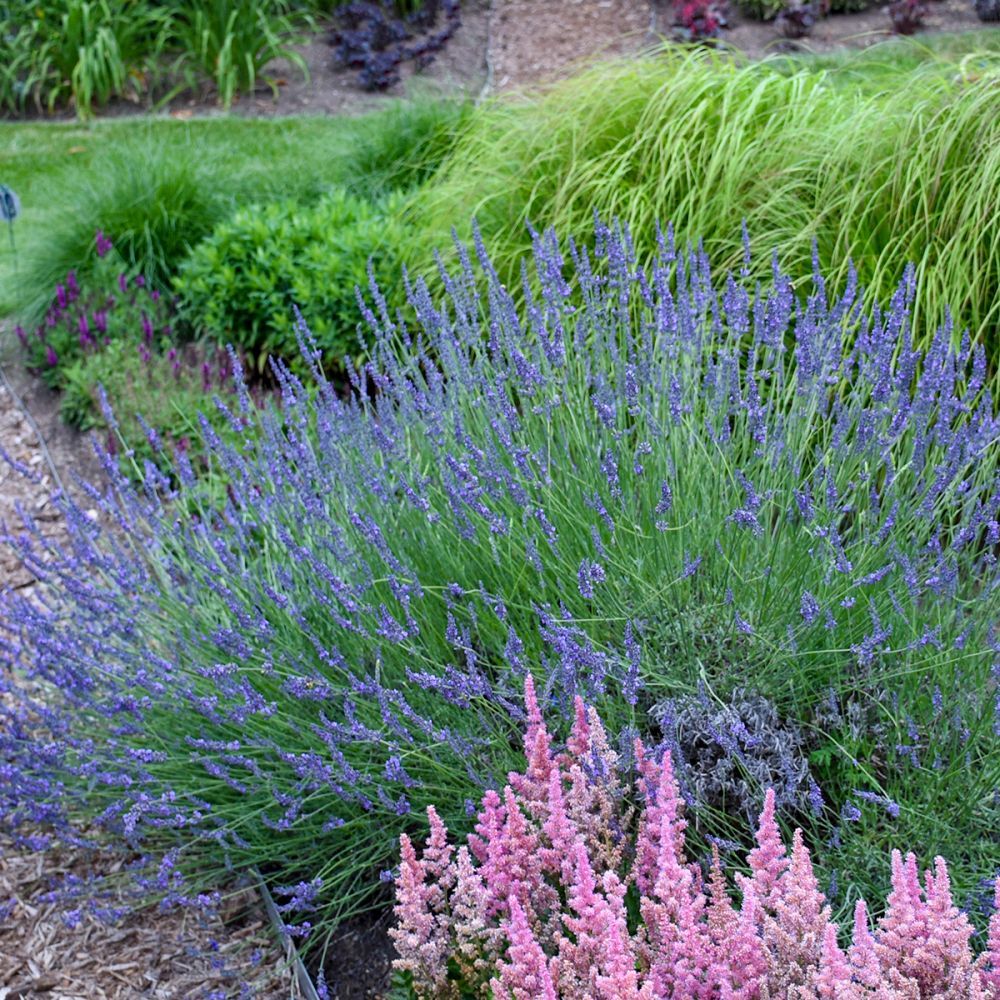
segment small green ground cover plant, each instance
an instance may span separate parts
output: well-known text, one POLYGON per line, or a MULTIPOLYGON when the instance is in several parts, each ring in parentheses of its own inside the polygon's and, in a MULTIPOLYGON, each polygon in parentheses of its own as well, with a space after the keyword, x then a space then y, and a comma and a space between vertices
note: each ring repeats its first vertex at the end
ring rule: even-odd
MULTIPOLYGON (((282 405, 260 414, 243 392, 223 407, 233 433, 224 440, 203 420, 201 446, 225 478, 224 496, 194 476, 182 453, 172 474, 150 466, 140 488, 109 462, 110 484, 93 496, 123 537, 68 506, 71 549, 57 548, 29 524, 6 540, 46 576, 44 606, 4 594, 0 805, 8 823, 84 840, 105 833, 151 860, 138 875, 142 895, 178 905, 211 905, 220 878, 258 869, 277 891, 291 932, 317 942, 341 918, 374 902, 401 830, 419 833, 428 804, 456 831, 468 829, 466 806, 520 765, 520 691, 530 671, 559 740, 569 731, 577 694, 599 707, 611 734, 684 753, 675 731, 654 708, 704 691, 722 706, 736 687, 753 686, 782 724, 803 730, 810 779, 776 786, 777 809, 803 827, 836 912, 884 895, 884 854, 898 842, 948 857, 955 892, 964 898, 997 858, 998 718, 998 428, 983 351, 941 329, 920 353, 911 335, 912 271, 880 311, 862 308, 854 280, 837 290, 818 273, 799 295, 780 268, 758 284, 750 255, 725 279, 662 232, 651 266, 635 259, 640 237, 599 224, 591 248, 539 234, 520 308, 480 243, 437 301, 419 280, 409 289, 419 325, 403 330, 373 295, 374 359, 350 374, 354 392, 345 400, 314 366, 311 386, 276 364, 282 405)), ((690 837, 735 851, 747 823, 690 787, 690 837)), ((746 731, 712 727, 706 735, 739 763, 752 744, 746 731)), ((302 328, 304 361, 315 366, 318 353, 302 328)))

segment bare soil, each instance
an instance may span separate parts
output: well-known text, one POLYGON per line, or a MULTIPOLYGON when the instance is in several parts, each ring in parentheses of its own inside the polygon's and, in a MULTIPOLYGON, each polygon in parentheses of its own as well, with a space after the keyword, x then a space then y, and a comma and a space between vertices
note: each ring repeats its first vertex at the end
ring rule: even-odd
MULTIPOLYGON (((734 10, 729 18, 730 26, 723 33, 722 42, 754 59, 783 51, 826 53, 845 48, 863 48, 894 37, 886 3, 879 3, 864 11, 832 15, 819 21, 809 37, 792 42, 782 37, 773 22, 752 21, 734 10)), ((928 0, 924 29, 918 34, 980 30, 984 33, 997 30, 997 25, 984 24, 976 17, 970 0, 928 0)))
MULTIPOLYGON (((600 58, 640 53, 671 38, 673 4, 665 0, 519 0, 494 0, 490 36, 490 56, 493 64, 495 89, 502 91, 555 81, 600 58)), ((815 26, 810 37, 792 42, 782 36, 773 21, 763 22, 746 17, 730 2, 727 29, 723 30, 717 44, 753 58, 789 51, 822 53, 844 48, 862 48, 893 37, 886 3, 879 3, 862 12, 830 15, 815 26)), ((998 26, 985 24, 977 19, 970 0, 929 0, 923 33, 970 30, 995 31, 998 26)))
POLYGON ((368 912, 341 925, 333 935, 325 948, 310 958, 309 969, 315 981, 322 975, 331 997, 337 1000, 378 1000, 385 997, 390 987, 395 949, 388 934, 393 918, 388 902, 384 909, 368 912))
POLYGON ((493 65, 494 84, 497 90, 507 90, 550 80, 568 74, 588 61, 635 53, 656 43, 654 10, 645 0, 494 0, 492 21, 490 54, 493 65))

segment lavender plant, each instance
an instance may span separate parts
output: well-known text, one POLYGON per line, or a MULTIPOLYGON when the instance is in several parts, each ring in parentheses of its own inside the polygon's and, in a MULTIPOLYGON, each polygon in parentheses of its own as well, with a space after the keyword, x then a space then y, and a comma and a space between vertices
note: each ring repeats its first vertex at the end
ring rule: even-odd
MULTIPOLYGON (((520 311, 478 242, 438 303, 420 281, 407 287, 418 330, 392 317, 374 288, 367 318, 377 334, 372 360, 350 374, 353 392, 344 399, 322 378, 306 336, 303 350, 315 381, 308 386, 276 362, 282 406, 258 415, 244 392, 230 409, 230 444, 203 421, 203 447, 228 486, 222 503, 190 474, 183 452, 171 477, 151 465, 138 489, 108 459, 98 524, 66 500, 72 544, 58 548, 27 525, 6 538, 43 580, 43 603, 3 595, 0 810, 8 825, 47 823, 65 837, 106 832, 163 861, 143 885, 168 902, 196 902, 221 875, 256 867, 282 890, 289 922, 319 928, 372 901, 398 836, 429 803, 458 803, 441 817, 457 830, 470 823, 461 805, 516 765, 523 675, 534 673, 544 706, 568 720, 576 694, 598 705, 611 731, 642 728, 655 701, 692 693, 706 676, 722 698, 750 680, 785 719, 813 732, 818 705, 833 706, 840 719, 824 728, 815 770, 823 791, 811 838, 829 837, 822 870, 840 869, 845 896, 879 887, 885 846, 906 841, 949 856, 958 892, 996 849, 998 769, 998 434, 982 351, 942 328, 925 356, 911 349, 909 274, 885 310, 862 315, 854 282, 834 296, 819 274, 803 299, 776 265, 770 285, 753 287, 743 274, 715 280, 702 252, 678 252, 665 234, 652 267, 637 266, 629 236, 597 223, 593 248, 570 245, 571 270, 554 234, 535 235, 520 311), (694 609, 716 620, 722 656, 707 663, 694 609), (881 728, 854 730, 849 701, 882 705, 881 728)), ((713 832, 693 809, 692 835, 713 832)))

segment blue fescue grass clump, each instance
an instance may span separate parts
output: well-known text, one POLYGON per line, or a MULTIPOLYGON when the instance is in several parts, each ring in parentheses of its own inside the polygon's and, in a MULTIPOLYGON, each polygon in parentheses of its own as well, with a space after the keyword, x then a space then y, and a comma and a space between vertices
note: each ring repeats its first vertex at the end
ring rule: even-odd
MULTIPOLYGON (((884 310, 863 314, 854 283, 834 295, 819 276, 799 295, 776 265, 771 282, 755 288, 744 274, 715 278, 702 252, 678 252, 664 235, 652 267, 638 266, 628 236, 598 223, 593 246, 560 248, 554 235, 536 236, 518 307, 478 243, 436 303, 421 282, 408 288, 419 329, 405 328, 372 292, 375 350, 345 399, 318 372, 315 349, 304 343, 312 384, 275 365, 282 405, 261 417, 241 390, 227 444, 203 421, 208 466, 226 483, 224 503, 179 459, 172 477, 150 462, 138 488, 109 459, 100 524, 68 505, 72 544, 61 549, 29 528, 11 538, 44 581, 40 605, 7 594, 0 811, 13 824, 46 822, 67 837, 105 832, 166 859, 144 886, 170 902, 190 901, 223 873, 259 868, 316 929, 372 901, 404 827, 420 830, 425 805, 456 803, 448 825, 468 823, 461 806, 517 763, 518 692, 529 669, 553 712, 583 694, 617 730, 673 737, 648 711, 666 700, 751 690, 770 700, 778 724, 795 728, 811 768, 808 806, 792 804, 844 906, 879 879, 889 844, 911 843, 948 856, 956 882, 973 885, 996 852, 998 769, 998 425, 981 352, 940 329, 925 356, 911 349, 909 275, 884 310)), ((694 809, 691 829, 723 838, 732 828, 723 809, 694 809)), ((738 757, 744 733, 714 733, 738 757)))

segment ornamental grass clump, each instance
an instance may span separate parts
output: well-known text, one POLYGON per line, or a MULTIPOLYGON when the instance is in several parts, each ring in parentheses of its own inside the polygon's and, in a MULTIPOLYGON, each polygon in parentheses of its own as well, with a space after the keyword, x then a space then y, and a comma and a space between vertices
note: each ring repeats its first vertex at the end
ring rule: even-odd
MULTIPOLYGON (((1000 63, 988 52, 975 59, 974 74, 932 62, 899 68, 906 49, 878 48, 842 58, 837 72, 792 60, 740 61, 704 50, 689 52, 671 46, 647 57, 622 59, 567 79, 524 102, 495 102, 480 108, 433 183, 418 193, 412 215, 427 232, 428 254, 457 221, 477 217, 499 275, 516 291, 521 257, 529 246, 523 219, 555 228, 563 238, 587 239, 594 210, 630 225, 639 257, 645 264, 655 259, 655 221, 669 218, 681 240, 702 241, 716 267, 739 268, 741 220, 796 281, 808 280, 813 252, 818 254, 825 278, 841 287, 853 265, 867 293, 866 305, 888 301, 908 262, 916 269, 915 336, 923 349, 950 306, 990 352, 998 351, 1000 319, 1000 116, 996 115, 1000 63), (872 75, 882 50, 889 70, 872 75)), ((754 277, 768 281, 766 254, 754 259, 754 277)), ((767 2, 772 17, 784 4, 767 2)), ((713 10, 712 5, 690 3, 687 8, 713 10)))
POLYGON ((775 795, 768 789, 745 873, 735 874, 742 902, 734 907, 717 849, 704 867, 686 858, 688 825, 669 750, 658 759, 636 738, 632 752, 633 768, 624 772, 597 713, 576 698, 574 724, 564 748, 557 746, 547 730, 530 675, 525 680, 527 768, 508 775, 503 791, 487 790, 467 844, 455 848, 434 806, 427 807, 430 832, 420 858, 407 834, 401 835, 401 864, 396 884, 395 966, 417 997, 491 997, 495 1000, 761 1000, 945 1000, 986 1000, 1000 996, 1000 878, 995 882, 995 905, 985 949, 977 959, 970 947, 974 927, 953 902, 947 863, 939 855, 920 883, 916 855, 892 851, 891 891, 873 931, 865 899, 856 900, 850 946, 844 951, 801 831, 796 829, 788 852, 775 818, 775 795))
MULTIPOLYGON (((408 286, 418 329, 394 320, 373 293, 374 353, 342 396, 322 377, 306 342, 311 385, 275 364, 282 405, 259 414, 241 389, 230 408, 225 440, 202 421, 206 474, 194 478, 184 452, 171 467, 150 462, 138 488, 109 459, 97 523, 66 501, 71 542, 60 547, 28 522, 7 537, 42 581, 40 602, 3 595, 0 812, 8 825, 49 823, 62 837, 109 836, 171 864, 144 884, 168 903, 195 900, 223 878, 253 869, 288 893, 287 918, 321 928, 375 900, 401 830, 419 830, 428 804, 456 831, 470 823, 464 807, 520 763, 520 688, 532 672, 545 707, 569 720, 578 694, 599 708, 610 732, 646 731, 651 706, 708 687, 721 699, 749 682, 785 722, 807 732, 810 769, 822 791, 796 819, 823 848, 823 884, 837 874, 845 901, 877 885, 887 844, 915 843, 948 857, 958 889, 973 885, 997 850, 998 508, 998 426, 981 351, 942 328, 925 355, 911 348, 909 275, 884 311, 862 312, 854 282, 834 294, 819 277, 799 295, 777 266, 768 284, 713 275, 702 252, 678 252, 665 234, 652 267, 637 265, 629 235, 597 223, 594 245, 560 247, 554 234, 538 235, 525 271, 523 312, 495 273, 480 243, 435 302, 422 282, 408 286)), ((709 807, 691 811, 699 834, 738 837, 746 820, 709 807)))

